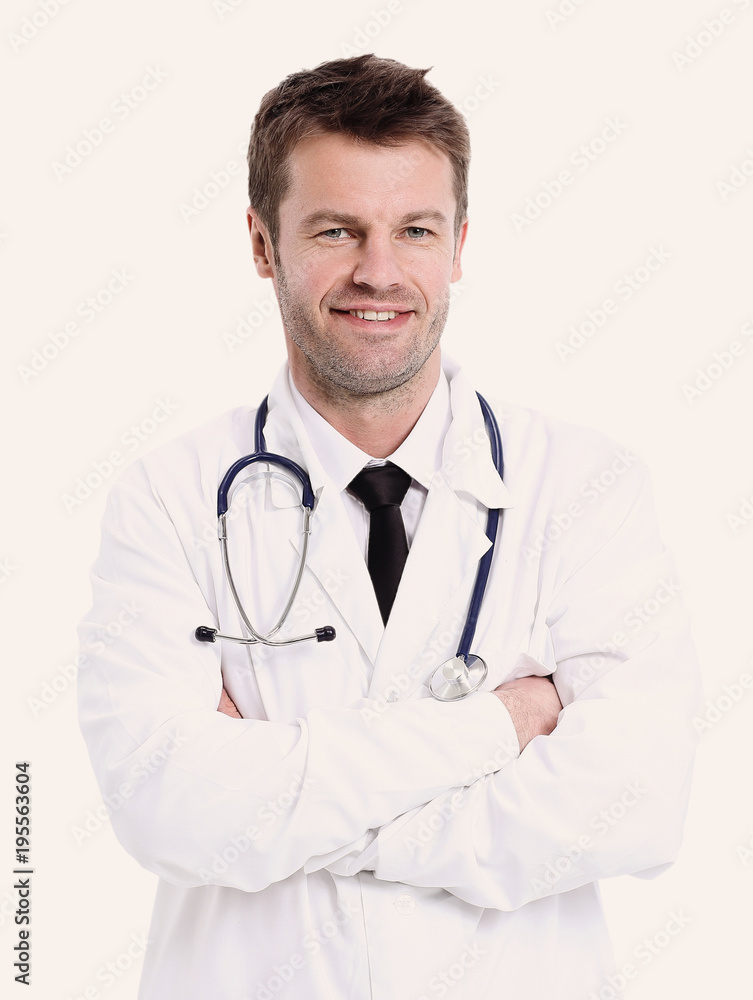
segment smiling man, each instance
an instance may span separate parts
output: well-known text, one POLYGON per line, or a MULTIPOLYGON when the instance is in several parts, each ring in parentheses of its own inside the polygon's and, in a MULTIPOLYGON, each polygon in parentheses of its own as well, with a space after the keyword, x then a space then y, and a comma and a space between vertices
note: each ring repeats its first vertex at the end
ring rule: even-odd
POLYGON ((140 996, 145 1000, 415 1000, 438 996, 562 1000, 616 996, 631 972, 613 968, 597 880, 626 873, 654 874, 673 860, 679 844, 696 739, 689 721, 698 701, 697 670, 670 558, 658 537, 645 470, 636 458, 604 437, 517 407, 485 404, 439 345, 467 234, 468 132, 462 116, 417 69, 365 55, 294 74, 265 96, 253 126, 249 154, 249 228, 257 272, 274 283, 285 332, 287 362, 260 408, 241 407, 133 464, 111 491, 94 578, 94 607, 81 627, 83 643, 131 600, 144 612, 80 674, 80 720, 116 832, 127 849, 160 879, 140 996), (293 528, 280 470, 301 483, 313 514, 293 528), (668 597, 646 622, 629 616, 662 586, 668 597), (195 542, 217 509, 221 515, 218 548, 195 542), (175 749, 165 760, 156 756, 167 739, 175 749))

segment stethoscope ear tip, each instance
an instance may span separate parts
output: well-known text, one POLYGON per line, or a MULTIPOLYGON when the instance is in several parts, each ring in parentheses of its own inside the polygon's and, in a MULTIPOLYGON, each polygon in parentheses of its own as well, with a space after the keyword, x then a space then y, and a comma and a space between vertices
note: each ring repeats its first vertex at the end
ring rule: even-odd
POLYGON ((196 628, 194 635, 196 639, 201 642, 209 642, 214 643, 216 639, 217 630, 206 626, 200 626, 196 628))
POLYGON ((334 640, 336 636, 336 632, 333 626, 327 626, 315 629, 316 638, 318 642, 325 642, 334 640))

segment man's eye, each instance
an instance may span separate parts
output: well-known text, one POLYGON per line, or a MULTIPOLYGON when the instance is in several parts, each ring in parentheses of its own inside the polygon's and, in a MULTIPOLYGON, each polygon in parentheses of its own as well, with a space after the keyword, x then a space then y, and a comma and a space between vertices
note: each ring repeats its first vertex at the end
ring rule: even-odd
POLYGON ((411 239, 419 239, 423 237, 429 233, 428 229, 420 227, 409 227, 406 231, 408 235, 411 239))
POLYGON ((324 231, 322 235, 335 240, 341 239, 343 236, 347 236, 347 230, 341 227, 335 228, 324 231))

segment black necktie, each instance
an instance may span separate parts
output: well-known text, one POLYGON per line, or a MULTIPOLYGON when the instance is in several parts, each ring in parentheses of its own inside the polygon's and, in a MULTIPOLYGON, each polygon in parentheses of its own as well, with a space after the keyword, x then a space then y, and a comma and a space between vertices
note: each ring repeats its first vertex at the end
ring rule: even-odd
POLYGON ((408 553, 408 546, 400 506, 411 483, 411 477, 402 469, 390 462, 383 466, 365 467, 349 484, 348 489, 363 502, 370 514, 368 553, 368 567, 373 583, 383 621, 386 625, 393 604, 408 553))

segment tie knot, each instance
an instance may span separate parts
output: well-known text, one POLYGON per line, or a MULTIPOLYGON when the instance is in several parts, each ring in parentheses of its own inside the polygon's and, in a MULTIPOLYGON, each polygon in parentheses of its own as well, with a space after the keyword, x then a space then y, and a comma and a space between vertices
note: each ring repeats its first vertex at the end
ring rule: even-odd
POLYGON ((348 490, 361 500, 369 512, 388 506, 400 506, 406 494, 412 480, 410 475, 398 466, 388 462, 382 466, 365 467, 348 485, 348 490))

